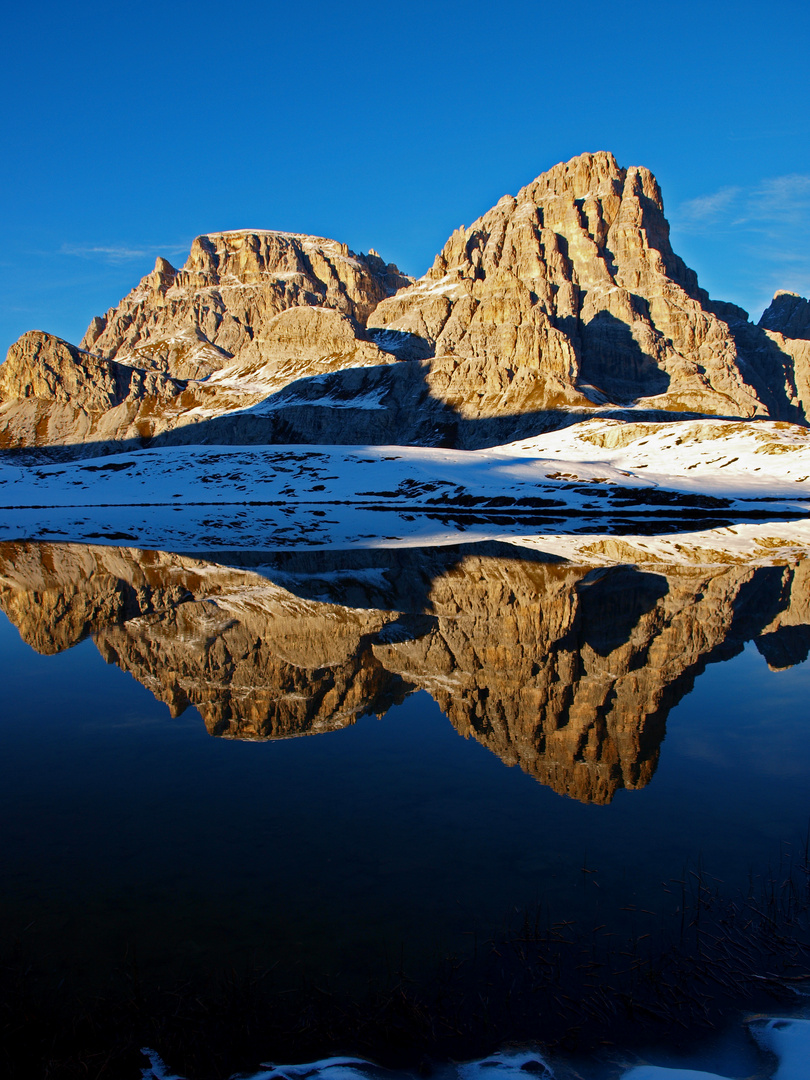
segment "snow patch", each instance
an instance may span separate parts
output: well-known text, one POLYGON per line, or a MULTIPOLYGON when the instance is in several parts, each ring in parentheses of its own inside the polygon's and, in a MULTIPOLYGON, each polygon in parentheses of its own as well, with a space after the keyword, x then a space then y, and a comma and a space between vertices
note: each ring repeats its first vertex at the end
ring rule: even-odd
POLYGON ((769 497, 786 494, 810 496, 810 430, 780 421, 699 420, 670 423, 629 422, 617 420, 594 420, 499 447, 493 452, 512 457, 519 455, 558 458, 572 473, 597 461, 634 477, 642 469, 646 480, 656 486, 686 492, 769 497))
POLYGON ((384 408, 381 399, 388 390, 384 387, 366 394, 343 398, 329 394, 315 398, 308 397, 296 394, 281 395, 275 395, 253 407, 251 412, 264 414, 288 407, 301 407, 312 406, 329 407, 342 410, 349 409, 379 410, 384 408))
MULTIPOLYGON (((241 1080, 388 1080, 412 1080, 412 1074, 388 1070, 360 1058, 332 1057, 300 1065, 278 1065, 265 1062, 255 1074, 240 1074, 241 1080)), ((487 1078, 507 1080, 526 1080, 527 1074, 549 1078, 553 1077, 553 1072, 535 1051, 512 1051, 495 1054, 488 1058, 439 1070, 440 1080, 483 1080, 487 1078)), ((150 1059, 150 1066, 142 1070, 142 1080, 184 1080, 169 1071, 159 1055, 152 1050, 144 1049, 143 1053, 150 1059)))
MULTIPOLYGON (((762 1075, 774 1080, 808 1080, 810 1076, 810 1020, 798 1018, 769 1018, 749 1022, 748 1029, 758 1044, 778 1060, 777 1068, 762 1075)), ((385 1069, 361 1058, 331 1057, 299 1065, 282 1065, 266 1062, 253 1074, 239 1074, 242 1080, 413 1080, 413 1074, 385 1069)), ((475 1061, 438 1067, 434 1074, 438 1080, 527 1080, 527 1075, 553 1080, 555 1073, 536 1047, 501 1052, 475 1061)), ((641 1064, 624 1072, 620 1080, 730 1080, 724 1075, 697 1070, 641 1064)), ((184 1080, 166 1066, 159 1054, 149 1048, 141 1051, 149 1060, 149 1065, 141 1070, 142 1080, 184 1080)), ((584 1076, 579 1065, 576 1075, 584 1076)))

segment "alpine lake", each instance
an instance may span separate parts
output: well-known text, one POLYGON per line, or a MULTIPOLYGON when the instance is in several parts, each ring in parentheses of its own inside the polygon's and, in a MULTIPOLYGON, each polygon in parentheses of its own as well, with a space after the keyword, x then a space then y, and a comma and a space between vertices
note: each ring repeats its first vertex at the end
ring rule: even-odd
POLYGON ((754 1050, 725 1036, 751 1011, 796 1011, 810 975, 808 824, 810 820, 810 560, 640 563, 622 551, 621 537, 595 563, 496 540, 428 547, 170 552, 97 544, 8 541, 0 545, 0 670, 2 674, 1 1065, 7 1076, 140 1076, 140 1046, 153 1046, 182 1076, 220 1078, 269 1060, 303 1061, 343 1051, 428 1074, 435 1062, 473 1058, 512 1043, 537 1042, 565 1074, 615 1076, 636 1060, 683 1062, 700 1045, 704 1062, 736 1060, 740 1074, 756 1074, 754 1050))

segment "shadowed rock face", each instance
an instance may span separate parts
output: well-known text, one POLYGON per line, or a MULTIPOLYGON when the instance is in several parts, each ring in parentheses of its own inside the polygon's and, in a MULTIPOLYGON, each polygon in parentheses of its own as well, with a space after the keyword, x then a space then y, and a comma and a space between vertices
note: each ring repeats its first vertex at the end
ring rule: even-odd
MULTIPOLYGON (((777 292, 770 306, 763 314, 758 325, 764 332, 766 341, 759 341, 759 354, 763 355, 767 350, 777 364, 782 357, 787 356, 791 359, 784 365, 785 383, 794 399, 802 403, 805 419, 810 415, 810 301, 793 293, 777 292)), ((745 326, 745 334, 754 334, 753 328, 745 326)))
POLYGON ((556 166, 449 238, 426 275, 415 283, 374 254, 357 255, 335 240, 276 232, 243 231, 198 237, 182 270, 162 260, 118 306, 92 321, 78 350, 36 331, 13 346, 0 381, 0 448, 82 445, 95 452, 114 441, 173 437, 184 442, 235 443, 440 443, 471 448, 505 442, 559 425, 606 405, 746 418, 761 416, 804 423, 810 409, 810 362, 806 300, 779 293, 758 327, 735 305, 713 302, 671 247, 659 184, 646 168, 621 168, 610 153, 585 154, 556 166), (124 368, 135 369, 123 393, 124 368), (259 406, 275 394, 271 409, 259 406))
POLYGON ((767 330, 777 332, 788 338, 810 340, 810 301, 792 292, 778 291, 760 319, 759 326, 767 330))
POLYGON ((587 802, 608 803, 619 788, 641 788, 653 778, 668 711, 687 693, 706 664, 733 656, 752 638, 774 668, 803 660, 810 642, 810 608, 807 563, 772 567, 670 567, 655 573, 624 567, 592 569, 561 562, 513 559, 481 549, 405 552, 289 554, 264 559, 260 568, 217 565, 175 555, 123 549, 60 545, 7 544, 0 546, 0 604, 28 643, 44 654, 61 651, 90 634, 105 659, 132 673, 175 713, 196 705, 211 735, 261 740, 335 730, 368 713, 382 713, 413 690, 424 689, 436 700, 455 728, 558 792, 587 802))

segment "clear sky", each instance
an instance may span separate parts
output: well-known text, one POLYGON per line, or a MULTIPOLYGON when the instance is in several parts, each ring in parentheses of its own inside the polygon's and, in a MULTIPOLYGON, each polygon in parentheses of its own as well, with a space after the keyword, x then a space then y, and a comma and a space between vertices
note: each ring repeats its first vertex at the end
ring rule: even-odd
POLYGON ((0 253, 0 356, 25 329, 45 329, 77 342, 92 316, 115 304, 153 265, 157 253, 180 265, 195 234, 246 227, 308 232, 343 240, 356 251, 374 248, 412 274, 423 274, 450 232, 556 163, 585 151, 611 149, 621 165, 646 165, 658 176, 673 229, 673 244, 716 298, 736 301, 757 317, 777 287, 810 294, 810 7, 805 0, 684 0, 679 3, 441 0, 280 3, 274 0, 98 2, 43 0, 6 9, 0 42, 3 247, 0 253))

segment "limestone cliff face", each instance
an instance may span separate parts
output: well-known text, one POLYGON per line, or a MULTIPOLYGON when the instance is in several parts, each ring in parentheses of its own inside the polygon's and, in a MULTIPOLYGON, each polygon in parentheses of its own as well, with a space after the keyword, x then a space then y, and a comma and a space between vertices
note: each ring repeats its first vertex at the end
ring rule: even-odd
MULTIPOLYGON (((221 367, 202 379, 195 377, 182 379, 150 365, 150 350, 158 345, 146 345, 121 362, 96 357, 50 335, 31 331, 12 346, 6 363, 0 366, 0 449, 38 446, 83 445, 87 451, 103 452, 126 440, 138 445, 175 430, 189 428, 189 441, 252 442, 283 441, 285 417, 255 415, 249 410, 294 382, 303 383, 303 394, 293 396, 296 401, 323 398, 323 387, 315 380, 343 368, 381 368, 397 359, 359 335, 351 319, 329 308, 291 308, 272 318, 259 339, 245 347, 238 363, 221 367), (201 432, 195 425, 211 423, 212 418, 224 418, 231 429, 201 432), (135 359, 146 367, 131 366, 135 359)), ((168 366, 179 372, 196 366, 191 353, 183 352, 181 362, 170 350, 168 366)), ((352 379, 341 386, 344 397, 352 395, 352 379)), ((188 340, 179 336, 173 339, 173 349, 188 340)))
POLYGON ((512 196, 506 196, 471 226, 454 231, 426 275, 415 283, 374 254, 356 255, 337 241, 294 234, 251 230, 199 236, 181 270, 162 260, 117 307, 92 321, 79 350, 60 342, 63 358, 56 368, 23 337, 0 372, 0 447, 81 445, 83 453, 106 452, 115 440, 197 443, 422 443, 473 448, 507 442, 616 407, 747 418, 761 416, 804 423, 810 415, 810 362, 806 300, 779 293, 758 327, 733 304, 713 303, 672 248, 659 185, 647 168, 621 168, 611 154, 600 151, 557 165, 512 196), (18 378, 19 355, 25 353, 26 378, 18 378))
POLYGON ((512 197, 508 195, 473 225, 454 232, 426 276, 377 307, 368 324, 418 335, 436 352, 429 379, 434 393, 464 412, 554 408, 577 403, 577 389, 594 403, 643 401, 660 408, 749 417, 771 411, 795 413, 795 401, 772 399, 772 388, 742 357, 729 323, 746 314, 728 304, 716 314, 695 275, 672 251, 660 190, 654 176, 644 168, 620 168, 610 153, 586 154, 551 169, 512 197), (479 405, 472 388, 485 395, 479 405))
MULTIPOLYGON (((758 325, 767 338, 767 344, 760 339, 760 352, 770 348, 773 356, 779 358, 786 356, 791 358, 785 365, 785 384, 795 400, 800 401, 806 418, 810 413, 810 301, 794 293, 779 291, 775 295, 770 305, 763 314, 758 325)), ((755 332, 748 326, 744 329, 750 335, 755 332)))
MULTIPOLYGON (((321 238, 269 232, 236 232, 197 237, 185 266, 178 271, 160 257, 154 270, 120 304, 92 322, 78 348, 39 331, 24 335, 11 349, 0 371, 0 448, 82 444, 90 450, 102 450, 112 441, 133 440, 137 444, 171 430, 250 408, 289 383, 348 367, 390 364, 396 357, 369 340, 362 323, 380 300, 411 280, 373 254, 357 256, 343 244, 321 238)), ((262 441, 273 441, 272 431, 264 430, 262 441)))
POLYGON ((211 735, 263 739, 336 730, 371 712, 381 713, 416 688, 430 693, 457 729, 558 792, 587 802, 608 803, 618 789, 644 787, 654 775, 668 712, 688 692, 707 663, 731 656, 752 639, 774 669, 801 661, 810 649, 809 566, 669 567, 651 574, 628 567, 599 568, 467 552, 365 554, 375 564, 317 553, 277 558, 259 574, 247 568, 216 566, 176 555, 67 545, 0 544, 0 605, 32 646, 42 652, 58 652, 91 633, 103 656, 131 673, 175 712, 196 705, 211 735))
POLYGON ((157 371, 143 371, 89 354, 52 335, 31 330, 10 348, 6 362, 0 368, 0 448, 121 437, 133 433, 152 433, 149 416, 157 409, 176 412, 189 404, 192 395, 187 393, 187 383, 157 371))
POLYGON ((786 338, 810 340, 810 301, 794 293, 786 291, 777 291, 771 303, 761 317, 758 325, 766 330, 778 332, 786 338))
POLYGON ((84 349, 113 360, 125 358, 139 366, 156 366, 185 378, 195 369, 198 377, 227 364, 227 360, 249 347, 248 358, 262 359, 267 326, 275 316, 292 307, 330 308, 362 324, 380 301, 411 281, 392 264, 386 266, 378 255, 356 255, 344 244, 317 237, 266 231, 237 231, 200 236, 194 241, 188 260, 179 271, 159 257, 155 269, 120 304, 92 322, 81 343, 84 349))

